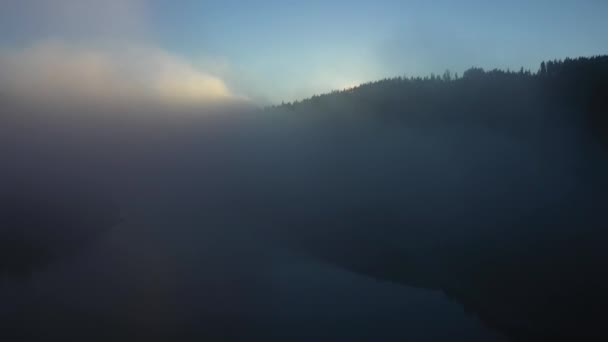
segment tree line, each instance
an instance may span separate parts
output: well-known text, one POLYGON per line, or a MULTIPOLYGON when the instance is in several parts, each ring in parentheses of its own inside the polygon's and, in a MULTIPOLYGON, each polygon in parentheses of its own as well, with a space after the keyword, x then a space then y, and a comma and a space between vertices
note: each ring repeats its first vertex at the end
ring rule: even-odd
POLYGON ((473 121, 493 125, 508 125, 521 121, 528 124, 533 121, 546 122, 547 117, 558 119, 575 112, 579 115, 583 113, 593 127, 601 129, 604 135, 608 124, 606 113, 608 109, 608 55, 559 60, 543 61, 536 73, 522 68, 516 71, 495 69, 491 70, 475 67, 468 69, 461 75, 447 71, 440 75, 434 74, 424 77, 406 77, 402 76, 366 83, 356 87, 320 95, 315 95, 310 98, 267 108, 271 112, 293 113, 311 116, 348 117, 369 116, 409 123, 448 121, 473 121))

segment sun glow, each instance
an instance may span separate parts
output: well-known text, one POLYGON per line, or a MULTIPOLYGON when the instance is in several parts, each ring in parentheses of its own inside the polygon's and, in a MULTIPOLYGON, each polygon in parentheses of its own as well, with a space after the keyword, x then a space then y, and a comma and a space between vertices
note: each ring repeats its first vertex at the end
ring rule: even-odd
POLYGON ((221 78, 198 68, 177 56, 155 47, 146 46, 112 47, 93 48, 73 45, 61 42, 44 42, 20 49, 0 49, 0 89, 9 94, 36 102, 42 102, 47 104, 64 103, 96 105, 105 104, 117 105, 139 103, 196 104, 230 100, 235 97, 221 78))
POLYGON ((348 90, 359 87, 361 84, 362 83, 358 81, 355 81, 347 83, 341 87, 340 86, 340 90, 348 90))

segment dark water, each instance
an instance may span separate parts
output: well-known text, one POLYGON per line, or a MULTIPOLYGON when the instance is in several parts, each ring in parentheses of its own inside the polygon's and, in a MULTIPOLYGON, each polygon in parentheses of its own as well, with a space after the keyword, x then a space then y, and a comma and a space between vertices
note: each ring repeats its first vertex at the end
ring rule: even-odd
POLYGON ((35 340, 95 339, 118 338, 131 339, 212 338, 249 340, 255 338, 292 340, 343 339, 370 340, 451 341, 455 339, 474 341, 501 341, 500 335, 484 327, 477 318, 440 292, 416 288, 375 280, 263 241, 238 229, 189 226, 183 222, 161 224, 158 219, 145 218, 129 225, 119 225, 74 259, 63 260, 22 280, 4 280, 2 284, 2 305, 0 313, 4 324, 3 334, 19 339, 25 337, 35 340))

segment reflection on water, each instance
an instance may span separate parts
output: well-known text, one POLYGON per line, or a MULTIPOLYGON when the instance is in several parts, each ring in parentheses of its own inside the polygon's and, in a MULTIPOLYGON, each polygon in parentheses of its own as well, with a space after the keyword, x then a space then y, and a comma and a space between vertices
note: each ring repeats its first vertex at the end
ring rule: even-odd
POLYGON ((216 337, 241 339, 260 338, 276 338, 307 341, 322 338, 377 340, 450 341, 455 338, 473 341, 501 341, 500 336, 484 328, 475 316, 466 314, 462 307, 439 292, 411 288, 357 275, 257 239, 236 234, 236 230, 193 227, 181 222, 161 224, 155 219, 151 225, 148 220, 136 220, 138 224, 118 226, 76 258, 58 262, 28 279, 3 279, 1 319, 7 323, 2 335, 37 340, 73 339, 90 336, 90 329, 96 329, 100 341, 112 337, 159 339, 216 337))
POLYGON ((472 341, 503 341, 504 338, 482 326, 476 317, 466 314, 461 306, 450 300, 440 292, 401 286, 355 275, 325 264, 321 264, 309 260, 287 259, 280 265, 275 265, 272 276, 272 293, 269 297, 269 308, 273 312, 272 323, 275 328, 270 330, 274 337, 306 341, 325 338, 374 341, 378 339, 389 340, 424 341, 452 341, 456 339, 472 341))

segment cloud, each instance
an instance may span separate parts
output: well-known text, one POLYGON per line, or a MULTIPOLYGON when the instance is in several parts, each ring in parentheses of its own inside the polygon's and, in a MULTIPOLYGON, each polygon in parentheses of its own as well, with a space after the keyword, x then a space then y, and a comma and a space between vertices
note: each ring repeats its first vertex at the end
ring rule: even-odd
POLYGON ((180 57, 154 46, 130 44, 126 45, 121 44, 90 47, 57 41, 38 42, 25 48, 0 48, 0 92, 7 94, 14 98, 35 102, 65 104, 130 104, 142 102, 159 102, 169 104, 198 104, 236 99, 222 79, 193 65, 180 57))
POLYGON ((208 66, 193 64, 190 60, 162 48, 155 42, 150 17, 150 3, 146 0, 62 0, 52 1, 22 0, 8 7, 7 12, 0 14, 0 20, 6 21, 0 27, 16 33, 20 40, 18 45, 0 45, 0 98, 11 98, 23 102, 41 105, 79 106, 166 105, 201 105, 244 99, 234 95, 216 69, 208 66))

